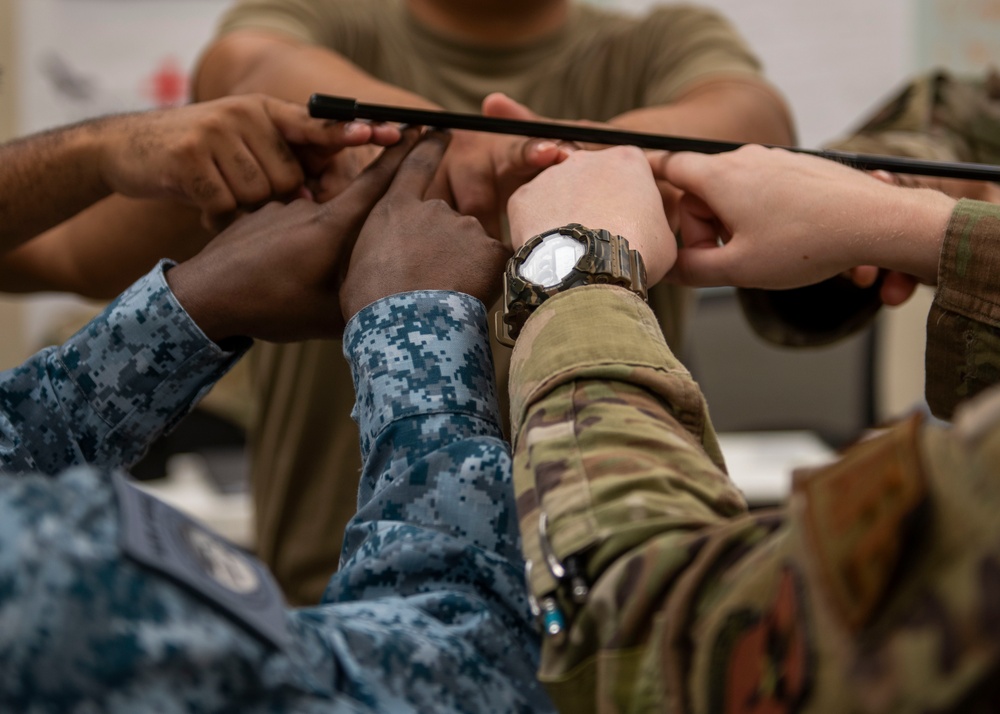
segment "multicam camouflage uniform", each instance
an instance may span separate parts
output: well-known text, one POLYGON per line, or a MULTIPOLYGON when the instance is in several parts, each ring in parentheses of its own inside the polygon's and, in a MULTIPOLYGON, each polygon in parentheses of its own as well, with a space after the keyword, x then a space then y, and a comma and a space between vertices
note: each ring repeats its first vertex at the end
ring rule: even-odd
POLYGON ((135 460, 154 437, 175 422, 237 358, 207 340, 173 298, 158 266, 63 347, 41 352, 22 367, 1 375, 0 508, 0 712, 470 712, 549 711, 548 698, 535 679, 539 649, 525 595, 507 446, 501 436, 482 304, 453 293, 412 293, 380 301, 359 313, 349 325, 344 347, 353 368, 365 461, 359 511, 349 527, 342 568, 330 582, 321 606, 286 610, 272 579, 253 559, 126 483, 113 469, 135 460))
MULTIPOLYGON (((514 479, 530 587, 545 625, 540 676, 562 712, 996 712, 1000 697, 1000 396, 993 390, 964 408, 953 429, 924 425, 918 415, 855 447, 831 466, 796 475, 792 498, 782 510, 750 513, 726 471, 702 395, 688 373, 667 348, 646 305, 626 291, 604 285, 572 289, 545 303, 527 323, 514 351, 511 376, 512 420, 516 428, 514 479)), ((998 377, 1000 207, 962 201, 952 218, 942 256, 940 288, 928 325, 932 400, 943 413, 998 377)))
POLYGON ((936 160, 1000 164, 1000 74, 990 69, 981 77, 957 77, 945 71, 935 71, 916 78, 878 110, 847 138, 832 143, 830 148, 861 153, 879 154, 936 160))

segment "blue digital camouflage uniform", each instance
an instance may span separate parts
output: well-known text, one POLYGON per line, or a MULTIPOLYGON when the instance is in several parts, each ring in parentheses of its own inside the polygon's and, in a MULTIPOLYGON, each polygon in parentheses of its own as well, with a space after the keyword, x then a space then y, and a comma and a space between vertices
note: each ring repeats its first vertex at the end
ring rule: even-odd
POLYGON ((782 509, 751 513, 728 477, 703 397, 690 375, 668 349, 647 306, 633 294, 607 285, 575 288, 546 301, 527 322, 514 350, 511 377, 512 421, 515 427, 514 478, 530 587, 546 625, 540 676, 561 711, 742 713, 827 712, 1000 712, 1000 391, 986 389, 998 381, 1000 310, 1000 207, 965 201, 956 207, 943 247, 937 297, 928 322, 928 379, 937 391, 933 402, 942 413, 981 390, 986 393, 960 407, 953 427, 930 426, 916 415, 853 447, 832 465, 794 475, 793 495, 782 509))
POLYGON ((470 297, 446 293, 418 293, 387 299, 365 308, 349 325, 344 347, 354 371, 365 464, 358 514, 350 526, 342 569, 330 582, 322 605, 296 611, 274 606, 276 590, 253 560, 125 483, 112 470, 135 460, 154 437, 178 420, 239 355, 222 351, 199 332, 166 288, 162 265, 141 280, 65 346, 44 351, 16 370, 0 375, 3 420, 0 506, 0 711, 55 712, 471 712, 548 711, 548 699, 534 678, 539 649, 525 597, 510 477, 509 448, 501 439, 482 305, 470 297))

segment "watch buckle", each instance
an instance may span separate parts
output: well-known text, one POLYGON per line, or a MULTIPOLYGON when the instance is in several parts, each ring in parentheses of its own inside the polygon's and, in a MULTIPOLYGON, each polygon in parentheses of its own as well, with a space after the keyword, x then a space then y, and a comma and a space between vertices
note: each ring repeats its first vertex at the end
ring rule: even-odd
POLYGON ((505 310, 501 309, 494 314, 494 324, 497 342, 502 345, 509 348, 513 348, 516 343, 510 332, 510 325, 503 319, 505 310))

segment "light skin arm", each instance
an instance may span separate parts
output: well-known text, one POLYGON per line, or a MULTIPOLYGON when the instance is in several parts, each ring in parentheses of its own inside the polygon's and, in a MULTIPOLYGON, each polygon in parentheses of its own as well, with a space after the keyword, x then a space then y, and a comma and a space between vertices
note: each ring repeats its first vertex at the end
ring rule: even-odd
POLYGON ((627 239, 631 248, 643 255, 649 286, 661 281, 676 259, 676 241, 667 222, 649 163, 641 150, 634 147, 619 146, 597 151, 574 151, 558 165, 541 172, 537 177, 514 192, 508 205, 511 235, 515 250, 534 236, 570 223, 580 223, 592 229, 603 229, 627 239), (623 186, 627 186, 628 203, 623 205, 623 186), (610 210, 609 206, 620 205, 620 210, 610 210))
POLYGON ((203 55, 194 79, 194 95, 200 100, 250 92, 260 92, 290 101, 304 103, 313 92, 328 93, 354 97, 362 101, 397 104, 418 108, 438 108, 435 104, 415 94, 376 79, 333 50, 299 41, 283 34, 256 30, 236 30, 216 40, 203 55))
POLYGON ((750 146, 717 156, 681 153, 663 157, 661 175, 686 193, 680 203, 679 229, 684 243, 670 277, 682 283, 699 286, 727 285, 775 289, 800 287, 830 278, 858 265, 871 265, 910 275, 927 284, 935 285, 942 240, 956 200, 934 190, 893 187, 868 175, 833 162, 776 149, 750 146))

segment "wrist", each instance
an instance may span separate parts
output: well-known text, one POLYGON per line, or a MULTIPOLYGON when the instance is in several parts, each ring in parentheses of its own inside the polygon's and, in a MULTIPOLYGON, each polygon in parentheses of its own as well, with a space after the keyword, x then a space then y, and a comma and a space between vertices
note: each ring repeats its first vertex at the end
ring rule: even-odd
POLYGON ((641 255, 631 248, 626 238, 602 229, 592 229, 579 224, 569 224, 541 233, 527 241, 508 262, 504 275, 503 312, 496 317, 497 340, 502 344, 512 347, 529 316, 548 299, 573 288, 596 284, 613 285, 627 289, 645 300, 647 295, 645 266, 641 255))
POLYGON ((873 250, 873 259, 863 263, 875 265, 911 275, 927 285, 936 285, 938 266, 947 227, 957 201, 943 193, 932 189, 919 189, 896 187, 887 187, 891 192, 882 206, 875 234, 871 236, 869 242, 873 250))
POLYGON ((82 125, 76 137, 80 153, 94 169, 101 186, 107 194, 118 192, 116 177, 118 170, 116 166, 118 161, 117 157, 118 151, 128 150, 116 128, 124 121, 124 115, 117 115, 97 119, 82 125))
POLYGON ((199 270, 196 261, 188 261, 167 269, 164 275, 167 285, 180 305, 207 338, 218 344, 240 333, 238 329, 234 330, 235 323, 231 314, 226 314, 214 306, 211 289, 205 289, 214 282, 204 271, 199 270))

